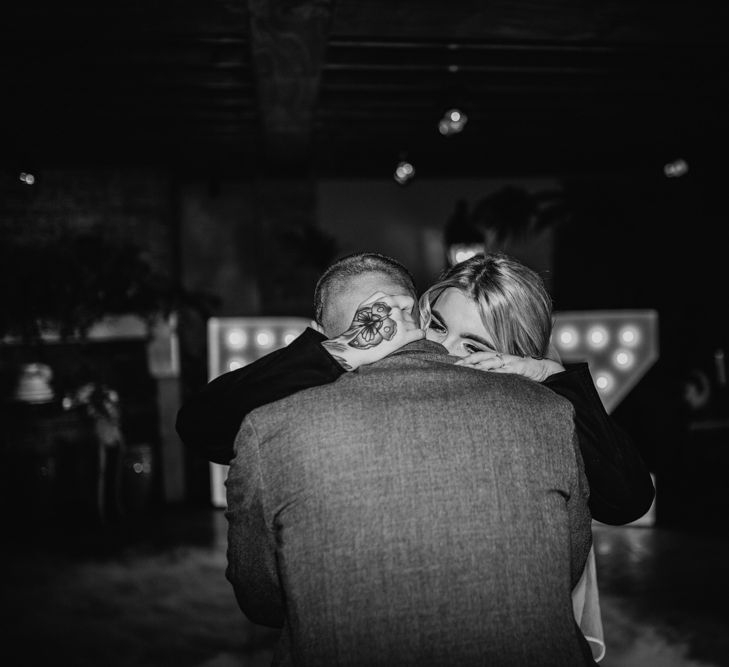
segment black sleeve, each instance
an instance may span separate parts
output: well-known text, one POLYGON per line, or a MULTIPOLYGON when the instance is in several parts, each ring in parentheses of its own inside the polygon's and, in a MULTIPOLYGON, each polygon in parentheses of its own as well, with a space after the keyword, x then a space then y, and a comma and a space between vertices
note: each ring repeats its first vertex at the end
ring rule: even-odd
POLYGON ((575 409, 576 429, 590 489, 589 505, 593 518, 606 524, 621 525, 638 519, 649 510, 655 495, 655 489, 648 469, 632 439, 615 422, 607 413, 593 383, 587 363, 566 365, 566 371, 550 376, 543 384, 570 401, 575 409))
POLYGON ((208 460, 227 465, 234 456, 234 442, 243 419, 253 409, 289 396, 301 390, 333 382, 345 372, 320 344, 327 337, 308 327, 300 336, 287 346, 273 352, 242 368, 224 374, 213 380, 183 405, 177 413, 176 429, 183 442, 208 460))

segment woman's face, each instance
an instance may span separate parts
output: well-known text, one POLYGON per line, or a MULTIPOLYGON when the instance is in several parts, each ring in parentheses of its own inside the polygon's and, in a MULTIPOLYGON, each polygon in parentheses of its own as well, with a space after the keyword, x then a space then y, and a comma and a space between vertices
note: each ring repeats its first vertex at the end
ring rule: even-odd
POLYGON ((475 352, 495 349, 490 336, 485 329, 476 303, 455 288, 448 288, 441 293, 433 304, 431 321, 426 331, 426 339, 437 342, 444 346, 451 355, 463 357, 475 352))

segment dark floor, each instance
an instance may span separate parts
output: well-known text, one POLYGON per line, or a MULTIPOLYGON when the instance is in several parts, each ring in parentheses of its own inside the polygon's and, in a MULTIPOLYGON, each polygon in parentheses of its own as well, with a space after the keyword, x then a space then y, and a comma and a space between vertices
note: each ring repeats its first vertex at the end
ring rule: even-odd
MULTIPOLYGON (((248 623, 239 611, 225 577, 225 520, 221 510, 178 509, 150 511, 146 516, 91 530, 57 522, 40 530, 13 532, 13 539, 1 549, 5 576, 3 583, 2 625, 6 638, 0 646, 0 662, 7 666, 66 665, 70 666, 137 667, 256 667, 268 665, 275 633, 248 623)), ((723 529, 670 530, 647 527, 610 527, 596 525, 594 530, 607 652, 603 667, 696 667, 729 664, 729 544, 723 529)))

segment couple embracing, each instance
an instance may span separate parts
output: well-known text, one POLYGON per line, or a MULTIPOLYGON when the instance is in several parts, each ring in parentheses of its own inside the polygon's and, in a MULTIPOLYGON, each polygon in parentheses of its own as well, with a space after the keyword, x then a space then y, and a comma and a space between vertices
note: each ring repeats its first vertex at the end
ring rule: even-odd
POLYGON ((417 300, 413 279, 401 263, 376 253, 362 253, 337 260, 320 279, 315 292, 315 322, 290 345, 211 382, 179 410, 176 429, 184 441, 213 461, 230 465, 227 487, 229 534, 227 574, 243 612, 252 622, 282 628, 274 656, 275 665, 594 665, 601 640, 592 551, 591 518, 610 524, 628 523, 648 511, 655 492, 649 473, 632 441, 605 413, 585 363, 564 368, 550 353, 551 301, 538 275, 505 254, 478 256, 452 267, 417 300))

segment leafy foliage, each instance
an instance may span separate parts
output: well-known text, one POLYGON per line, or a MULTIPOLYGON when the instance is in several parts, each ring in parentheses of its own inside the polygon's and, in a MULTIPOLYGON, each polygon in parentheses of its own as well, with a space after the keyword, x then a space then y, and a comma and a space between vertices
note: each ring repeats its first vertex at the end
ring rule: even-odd
POLYGON ((0 251, 0 335, 18 336, 29 341, 39 339, 42 331, 49 329, 58 331, 61 337, 84 336, 92 325, 106 316, 132 313, 147 319, 186 307, 204 311, 213 306, 211 295, 187 292, 169 275, 153 266, 145 257, 141 249, 131 242, 110 240, 97 231, 85 231, 54 238, 3 242, 0 251))
POLYGON ((477 201, 470 212, 464 199, 459 201, 446 229, 446 243, 462 242, 472 243, 485 241, 487 233, 491 233, 497 242, 503 242, 509 239, 518 239, 564 223, 572 214, 570 203, 563 191, 551 191, 529 192, 523 188, 512 185, 508 185, 477 201))

